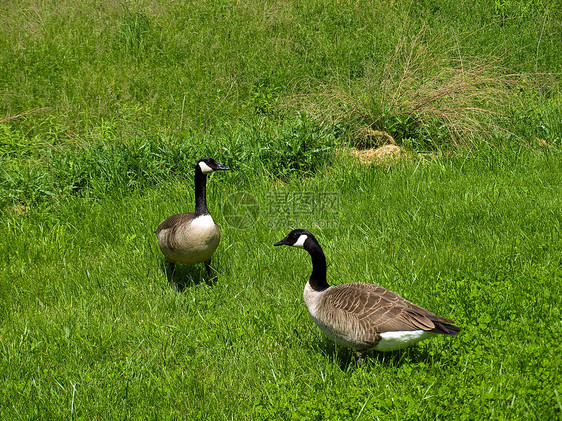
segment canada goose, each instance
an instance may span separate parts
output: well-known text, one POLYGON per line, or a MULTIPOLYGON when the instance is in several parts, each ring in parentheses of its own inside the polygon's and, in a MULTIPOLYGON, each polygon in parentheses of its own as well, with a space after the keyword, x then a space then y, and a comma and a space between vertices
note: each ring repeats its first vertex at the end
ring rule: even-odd
POLYGON ((206 175, 219 170, 229 170, 229 168, 219 163, 213 158, 206 157, 199 160, 195 167, 195 211, 181 214, 174 214, 159 224, 155 232, 157 236, 160 248, 169 264, 172 282, 175 263, 191 264, 204 262, 207 274, 210 278, 210 267, 211 257, 217 248, 220 240, 220 231, 210 215, 206 202, 206 175))
POLYGON ((292 231, 282 240, 274 244, 275 246, 286 245, 302 248, 309 252, 312 259, 313 270, 309 280, 304 289, 304 300, 311 317, 319 328, 335 342, 355 350, 361 362, 366 352, 371 349, 379 351, 391 351, 403 348, 438 334, 456 335, 462 329, 452 324, 452 320, 437 316, 429 311, 410 302, 389 290, 377 285, 362 283, 350 283, 330 287, 326 280, 326 261, 325 256, 316 238, 308 230, 298 229, 292 231))

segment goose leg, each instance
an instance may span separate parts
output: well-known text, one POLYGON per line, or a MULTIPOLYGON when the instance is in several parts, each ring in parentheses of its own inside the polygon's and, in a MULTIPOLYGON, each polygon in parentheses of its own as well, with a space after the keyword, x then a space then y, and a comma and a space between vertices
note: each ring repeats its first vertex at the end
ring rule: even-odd
POLYGON ((175 266, 175 262, 168 262, 169 264, 169 271, 170 283, 173 289, 174 288, 175 288, 174 276, 175 266))
POLYGON ((207 275, 207 279, 206 283, 209 285, 213 284, 212 283, 211 274, 211 268, 210 263, 211 265, 211 259, 205 261, 205 267, 207 275))

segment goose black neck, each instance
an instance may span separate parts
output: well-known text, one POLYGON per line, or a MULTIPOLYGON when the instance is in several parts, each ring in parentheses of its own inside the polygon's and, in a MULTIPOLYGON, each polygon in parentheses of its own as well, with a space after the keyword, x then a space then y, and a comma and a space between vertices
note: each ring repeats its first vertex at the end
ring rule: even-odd
POLYGON ((194 211, 195 217, 209 214, 206 202, 206 180, 207 176, 201 170, 198 165, 196 166, 195 175, 195 213, 194 211))
POLYGON ((307 244, 305 248, 309 253, 311 257, 312 261, 313 269, 309 281, 310 286, 316 291, 321 291, 327 289, 329 286, 326 279, 326 259, 324 254, 319 244, 311 242, 311 244, 307 244))

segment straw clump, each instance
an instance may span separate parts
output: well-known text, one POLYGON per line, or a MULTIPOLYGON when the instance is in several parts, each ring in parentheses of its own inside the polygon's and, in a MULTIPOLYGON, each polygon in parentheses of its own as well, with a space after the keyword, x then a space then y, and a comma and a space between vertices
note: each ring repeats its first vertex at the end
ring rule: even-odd
POLYGON ((473 143, 484 141, 495 131, 504 130, 500 124, 502 110, 506 108, 516 76, 510 75, 492 57, 485 60, 463 56, 459 44, 443 45, 443 41, 426 39, 424 30, 413 37, 400 39, 394 51, 383 65, 375 63, 367 64, 364 76, 356 80, 321 85, 314 93, 292 97, 293 104, 313 115, 324 124, 343 125, 348 128, 355 146, 365 148, 390 144, 400 144, 407 139, 415 139, 425 144, 438 145, 469 146, 473 143))

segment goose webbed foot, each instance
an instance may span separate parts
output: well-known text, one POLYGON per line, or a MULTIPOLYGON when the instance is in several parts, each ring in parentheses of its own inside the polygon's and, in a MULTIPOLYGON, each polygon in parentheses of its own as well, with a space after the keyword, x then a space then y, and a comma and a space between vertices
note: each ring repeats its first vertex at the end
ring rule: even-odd
POLYGON ((361 367, 363 364, 367 356, 367 352, 366 351, 362 351, 356 350, 356 363, 358 367, 361 367))

